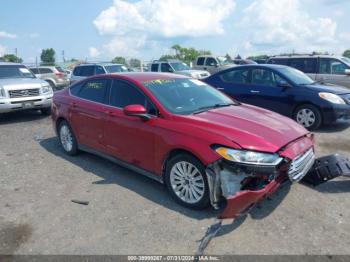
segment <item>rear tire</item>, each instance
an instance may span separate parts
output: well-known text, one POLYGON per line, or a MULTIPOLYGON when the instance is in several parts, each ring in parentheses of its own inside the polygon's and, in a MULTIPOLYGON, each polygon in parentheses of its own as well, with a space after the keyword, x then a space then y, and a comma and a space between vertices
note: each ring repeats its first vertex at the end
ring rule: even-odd
POLYGON ((293 119, 298 123, 302 125, 309 130, 315 130, 319 128, 321 126, 322 122, 322 115, 320 111, 317 107, 314 106, 309 104, 305 104, 298 107, 295 111, 293 115, 293 119))
POLYGON ((76 155, 78 152, 78 146, 76 138, 70 126, 67 121, 63 120, 65 121, 60 122, 58 129, 58 135, 60 143, 65 153, 71 156, 76 155))
POLYGON ((184 154, 182 153, 175 156, 168 161, 166 166, 165 177, 165 182, 169 192, 172 197, 175 201, 184 206, 189 208, 196 209, 203 209, 209 206, 210 200, 209 192, 209 188, 205 171, 204 165, 197 159, 189 154, 184 154))

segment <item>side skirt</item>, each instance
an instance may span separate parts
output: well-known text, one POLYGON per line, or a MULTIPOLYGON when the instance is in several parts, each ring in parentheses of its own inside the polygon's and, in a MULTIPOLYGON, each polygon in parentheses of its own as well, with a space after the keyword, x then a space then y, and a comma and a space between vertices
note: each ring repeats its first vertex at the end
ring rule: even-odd
POLYGON ((157 181, 158 182, 164 184, 163 177, 162 177, 141 168, 136 167, 133 165, 109 155, 96 150, 84 145, 79 145, 78 148, 79 150, 83 151, 99 156, 108 160, 115 163, 116 164, 131 170, 135 172, 140 174, 157 181))

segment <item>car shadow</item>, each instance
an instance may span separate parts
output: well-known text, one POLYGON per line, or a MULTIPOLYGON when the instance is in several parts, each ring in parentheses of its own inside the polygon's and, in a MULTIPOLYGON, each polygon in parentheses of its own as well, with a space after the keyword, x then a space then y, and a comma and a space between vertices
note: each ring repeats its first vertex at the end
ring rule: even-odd
POLYGON ((1 114, 0 115, 0 125, 4 125, 17 123, 24 122, 29 122, 42 119, 49 117, 48 116, 41 114, 42 113, 38 110, 34 110, 32 111, 19 111, 1 114))
MULTIPOLYGON (((178 204, 171 198, 166 189, 165 186, 151 179, 141 175, 98 156, 89 153, 81 152, 78 156, 72 157, 65 154, 61 148, 56 137, 53 137, 38 141, 42 147, 50 153, 60 158, 62 158, 90 173, 102 178, 98 181, 92 183, 95 185, 100 186, 108 184, 116 184, 128 189, 157 204, 192 218, 199 220, 217 217, 223 210, 214 210, 211 208, 204 210, 194 210, 183 207, 178 204)), ((276 192, 272 200, 266 200, 269 204, 263 204, 264 208, 256 208, 250 213, 254 219, 261 219, 267 216, 273 212, 289 191, 286 186, 283 186, 282 193, 276 192)), ((231 232, 238 226, 236 221, 233 226, 229 225, 224 231, 231 232)))
POLYGON ((350 127, 350 123, 336 123, 338 124, 328 125, 322 126, 322 127, 315 131, 315 133, 334 133, 343 131, 349 128, 350 127))

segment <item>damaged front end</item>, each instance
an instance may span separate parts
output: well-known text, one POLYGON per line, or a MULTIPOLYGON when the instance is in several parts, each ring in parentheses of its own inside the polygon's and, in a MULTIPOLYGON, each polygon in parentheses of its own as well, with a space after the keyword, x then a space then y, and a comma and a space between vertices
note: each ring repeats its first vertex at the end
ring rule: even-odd
POLYGON ((264 167, 251 167, 230 163, 222 159, 208 166, 206 170, 210 192, 210 198, 212 206, 216 209, 220 209, 221 205, 226 201, 226 206, 223 212, 221 213, 220 218, 234 218, 247 212, 261 200, 266 197, 274 193, 279 186, 288 178, 285 174, 281 174, 276 170, 268 170, 264 167))
MULTIPOLYGON (((224 153, 218 152, 224 157, 219 160, 207 166, 206 171, 210 192, 210 198, 212 206, 216 209, 220 209, 223 203, 227 202, 225 207, 219 218, 233 218, 245 214, 258 203, 275 192, 281 184, 288 181, 297 182, 302 181, 315 186, 338 176, 345 175, 350 176, 350 162, 345 158, 338 155, 334 155, 322 158, 316 160, 313 148, 313 137, 303 137, 281 149, 275 157, 268 160, 272 163, 261 163, 261 158, 258 164, 245 163, 234 161, 228 157, 226 150, 224 153)), ((231 154, 235 159, 238 150, 232 150, 231 154)), ((272 156, 266 154, 267 158, 272 156)))

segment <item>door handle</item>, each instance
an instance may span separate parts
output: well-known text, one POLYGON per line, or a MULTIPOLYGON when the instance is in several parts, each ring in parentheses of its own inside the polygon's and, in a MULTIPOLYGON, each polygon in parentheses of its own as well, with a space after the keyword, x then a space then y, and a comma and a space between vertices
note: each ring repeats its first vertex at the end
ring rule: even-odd
POLYGON ((260 91, 256 90, 252 90, 249 92, 254 93, 260 93, 260 91))
POLYGON ((224 90, 224 88, 217 88, 217 90, 224 90))
POLYGON ((71 105, 73 108, 77 108, 77 103, 76 102, 72 102, 71 105))

